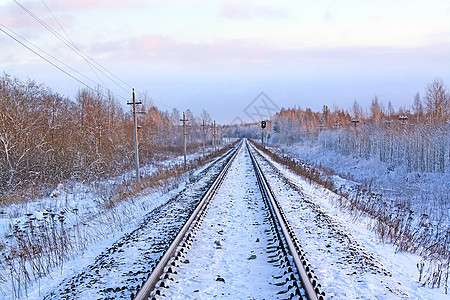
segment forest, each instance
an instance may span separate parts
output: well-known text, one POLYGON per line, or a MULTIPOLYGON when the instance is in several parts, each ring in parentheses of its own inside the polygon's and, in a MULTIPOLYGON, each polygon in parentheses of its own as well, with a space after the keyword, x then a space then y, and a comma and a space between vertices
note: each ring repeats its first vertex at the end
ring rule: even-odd
MULTIPOLYGON (((368 160, 373 159, 391 164, 393 168, 398 165, 407 165, 407 172, 443 173, 448 172, 450 160, 449 135, 450 95, 442 79, 436 78, 425 87, 424 97, 418 91, 413 98, 411 107, 400 107, 395 111, 390 100, 386 106, 375 96, 371 101, 370 107, 366 109, 355 100, 352 109, 345 109, 335 106, 331 109, 324 104, 322 111, 314 111, 309 108, 283 108, 268 121, 265 136, 268 144, 280 145, 291 145, 304 142, 319 143, 322 147, 346 155, 368 160)), ((234 128, 232 133, 261 140, 261 129, 258 123, 240 128, 234 128)))
MULTIPOLYGON (((308 108, 283 108, 266 122, 265 143, 271 151, 281 151, 273 157, 304 172, 305 176, 330 189, 341 196, 336 204, 358 217, 367 216, 372 220, 370 227, 376 231, 382 241, 393 244, 398 250, 419 254, 422 258, 417 267, 420 273, 418 281, 432 287, 447 286, 449 265, 448 191, 442 181, 449 172, 450 157, 449 136, 449 115, 450 95, 443 81, 437 78, 425 87, 422 97, 419 92, 413 97, 411 107, 400 107, 396 111, 390 101, 386 106, 375 96, 367 110, 356 101, 350 110, 324 105, 321 111, 316 112, 308 108), (292 150, 299 145, 319 148, 329 155, 337 154, 355 159, 374 162, 372 168, 380 164, 387 167, 387 171, 403 175, 394 183, 398 185, 390 192, 382 194, 371 191, 371 185, 356 179, 359 185, 356 189, 336 186, 324 175, 328 170, 285 155, 284 149, 292 150), (402 181, 409 176, 402 173, 410 173, 425 179, 425 174, 431 175, 415 186, 406 187, 402 181)), ((31 201, 48 196, 60 184, 79 182, 95 188, 101 201, 100 223, 113 223, 119 227, 128 222, 127 215, 116 212, 130 206, 116 204, 160 180, 167 188, 172 187, 170 178, 187 172, 187 168, 167 166, 145 179, 146 183, 139 186, 129 182, 116 183, 115 188, 99 188, 101 180, 133 170, 134 160, 133 114, 130 108, 120 103, 109 91, 86 89, 80 89, 73 100, 53 92, 47 87, 30 80, 25 82, 5 74, 0 79, 0 207, 31 201)), ((139 155, 141 164, 145 165, 183 154, 183 135, 182 114, 177 109, 162 111, 155 106, 147 94, 137 96, 143 102, 139 107, 139 155)), ((211 147, 213 139, 213 120, 205 109, 198 117, 187 109, 184 118, 188 120, 187 137, 188 152, 200 154, 204 140, 211 147)), ((217 126, 216 135, 218 143, 224 137, 236 139, 246 137, 261 142, 261 123, 217 126)), ((62 245, 71 249, 84 249, 95 236, 99 236, 96 223, 80 232, 87 238, 69 238, 61 225, 61 231, 47 231, 52 234, 58 233, 59 239, 68 238, 62 245)), ((22 258, 12 255, 7 261, 17 273, 14 277, 19 292, 23 278, 31 278, 22 258)), ((44 257, 31 255, 31 259, 46 267, 60 264, 59 260, 43 263, 44 257)), ((67 251, 49 244, 48 248, 55 252, 54 257, 59 257, 58 251, 67 251)), ((28 239, 23 249, 33 249, 33 239, 28 239)), ((12 235, 20 242, 22 237, 14 226, 12 235)), ((85 191, 71 196, 82 197, 85 191)), ((76 211, 77 226, 81 224, 76 211)), ((371 174, 375 178, 384 174, 371 174)), ((0 279, 10 276, 4 273, 0 279)))
MULTIPOLYGON (((24 201, 41 196, 42 191, 68 179, 81 181, 103 178, 134 168, 133 117, 131 111, 123 107, 111 92, 84 88, 79 90, 74 100, 53 92, 46 86, 31 80, 25 82, 4 73, 0 80, 0 204, 5 205, 13 201, 24 201)), ((158 110, 146 94, 139 96, 143 103, 137 108, 144 114, 139 114, 139 130, 140 160, 142 164, 148 163, 157 156, 172 154, 181 155, 183 150, 182 145, 182 132, 181 113, 174 108, 171 112, 158 110)), ((185 118, 189 120, 188 151, 201 146, 204 137, 211 141, 211 126, 206 126, 205 130, 200 124, 204 121, 209 125, 212 121, 210 115, 203 109, 201 116, 195 116, 187 109, 185 118)))
MULTIPOLYGON (((102 178, 133 168, 134 158, 133 121, 131 110, 125 109, 109 91, 80 89, 73 100, 53 92, 48 87, 30 80, 25 82, 4 73, 0 80, 0 198, 3 205, 9 202, 9 195, 13 195, 15 200, 23 198, 24 200, 39 196, 43 189, 53 186, 68 179, 79 180, 102 178)), ((411 107, 401 107, 395 111, 390 101, 386 107, 375 95, 367 111, 356 101, 349 111, 336 106, 331 109, 324 104, 322 111, 315 112, 308 108, 283 108, 268 121, 266 136, 269 143, 290 145, 306 140, 314 140, 325 148, 347 155, 369 159, 375 159, 392 165, 405 164, 409 171, 443 173, 448 172, 450 155, 448 134, 449 130, 449 93, 442 79, 436 78, 425 88, 424 97, 417 93, 413 99, 411 107)), ((143 94, 139 96, 143 103, 139 110, 145 113, 139 115, 139 155, 142 164, 150 163, 153 158, 172 153, 182 155, 182 131, 181 114, 177 109, 162 111, 155 106, 148 95, 143 94)), ((204 138, 210 143, 212 138, 211 117, 205 109, 198 117, 187 109, 188 129, 188 150, 200 148, 204 138), (204 122, 209 126, 201 126, 204 122)), ((260 128, 256 123, 237 126, 224 126, 221 135, 238 138, 244 136, 260 139, 260 128)))

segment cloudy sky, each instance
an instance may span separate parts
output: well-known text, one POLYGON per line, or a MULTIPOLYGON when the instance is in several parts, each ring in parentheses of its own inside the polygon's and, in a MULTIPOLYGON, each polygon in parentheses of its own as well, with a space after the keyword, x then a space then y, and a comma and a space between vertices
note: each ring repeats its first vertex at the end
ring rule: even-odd
POLYGON ((390 100, 396 108, 410 105, 415 94, 419 92, 423 95, 427 84, 437 76, 450 86, 450 2, 446 0, 380 0, 376 1, 354 0, 296 0, 292 1, 158 0, 0 0, 0 70, 23 80, 30 78, 47 85, 54 91, 73 98, 82 85, 79 81, 92 86, 99 84, 112 90, 124 104, 130 96, 130 86, 150 95, 161 110, 176 108, 182 111, 188 108, 198 114, 203 107, 219 122, 230 122, 236 118, 246 119, 245 108, 263 91, 277 107, 309 107, 318 111, 325 104, 331 107, 351 108, 354 99, 367 108, 375 95, 386 105, 390 100), (62 39, 70 40, 91 58, 116 76, 115 83, 97 71, 59 39, 58 34, 62 39), (7 32, 79 80, 77 81, 31 52, 3 32, 7 32), (53 33, 41 24, 53 29, 53 33))

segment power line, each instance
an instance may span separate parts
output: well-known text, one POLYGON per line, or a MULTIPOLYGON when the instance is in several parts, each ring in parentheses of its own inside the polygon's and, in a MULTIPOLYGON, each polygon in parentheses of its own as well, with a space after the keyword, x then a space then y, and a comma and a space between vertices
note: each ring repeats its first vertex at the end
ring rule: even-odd
MULTIPOLYGON (((60 60, 31 42, 17 33, 12 30, 5 25, 4 24, 0 24, 0 26, 4 27, 7 30, 14 35, 19 38, 23 41, 31 45, 35 48, 39 50, 41 52, 45 54, 53 59, 71 70, 81 76, 90 81, 90 82, 95 84, 97 85, 99 84, 88 77, 82 74, 70 66, 60 60)), ((103 88, 106 88, 102 86, 100 86, 103 88)))
MULTIPOLYGON (((126 86, 130 89, 132 89, 132 87, 124 81, 115 75, 88 55, 78 48, 68 34, 64 29, 62 25, 57 19, 50 9, 43 0, 40 0, 46 8, 53 17, 68 39, 66 39, 57 32, 42 20, 21 4, 15 0, 13 1, 17 4, 25 11, 55 36, 73 51, 78 55, 84 59, 88 64, 96 75, 99 80, 102 81, 95 71, 91 68, 93 67, 99 71, 118 86, 128 93, 130 90, 126 89, 116 81, 106 74, 105 72, 115 78, 126 86)), ((169 106, 162 102, 154 99, 151 99, 155 102, 168 108, 173 109, 173 107, 169 106)), ((143 93, 136 91, 138 93, 142 95, 143 93)))
MULTIPOLYGON (((84 75, 46 51, 26 39, 19 34, 15 32, 0 22, 0 26, 5 29, 0 28, 0 30, 12 39, 42 59, 67 75, 78 82, 90 89, 94 91, 96 90, 89 85, 54 63, 25 44, 25 42, 34 47, 41 52, 45 54, 64 66, 94 84, 106 90, 108 90, 113 94, 119 98, 126 100, 126 98, 112 91, 106 87, 96 82, 90 78, 84 75), (9 32, 5 31, 4 29, 8 30, 9 32)), ((158 103, 168 108, 173 109, 173 107, 167 105, 162 102, 157 100, 153 98, 150 98, 151 101, 158 103)), ((139 93, 142 95, 144 93, 139 93)))
MULTIPOLYGON (((129 93, 129 89, 124 88, 118 81, 131 89, 132 87, 101 65, 88 55, 78 48, 52 12, 49 7, 45 4, 44 0, 41 1, 55 20, 56 22, 67 37, 67 39, 56 31, 44 21, 37 16, 16 0, 14 2, 56 37, 74 52, 87 62, 91 69, 100 81, 102 81, 93 68, 94 68, 126 92, 129 93), (112 76, 117 79, 117 81, 110 77, 112 76)), ((2 31, 6 34, 35 54, 37 55, 58 69, 85 86, 93 90, 94 89, 76 77, 50 61, 35 51, 34 51, 18 40, 3 30, 2 31)), ((43 50, 36 46, 8 28, 4 25, 1 25, 46 54, 88 80, 105 89, 110 91, 121 99, 127 99, 113 92, 102 85, 97 83, 91 79, 75 70, 69 66, 43 50)), ((171 109, 174 107, 169 106, 162 102, 151 98, 152 101, 171 109)), ((139 94, 144 95, 140 91, 139 94)))
MULTIPOLYGON (((164 103, 160 101, 155 99, 155 98, 152 97, 149 99, 153 102, 155 102, 170 109, 174 109, 174 107, 167 105, 164 103)), ((143 96, 144 94, 140 92, 138 93, 142 95, 143 96)))
MULTIPOLYGON (((0 28, 0 31, 4 32, 4 33, 17 42, 26 48, 30 51, 44 60, 53 66, 72 78, 83 85, 89 88, 90 89, 94 90, 94 89, 84 82, 74 76, 63 69, 35 51, 10 34, 6 31, 4 29, 0 28)), ((6 26, 2 24, 1 25, 6 28, 6 26)))
POLYGON ((45 0, 41 0, 41 1, 43 4, 47 9, 54 19, 66 36, 70 42, 74 45, 74 43, 68 34, 64 29, 61 24, 56 17, 52 12, 49 7, 48 7, 44 1, 45 0))
POLYGON ((108 90, 117 97, 122 99, 127 101, 127 99, 120 95, 110 90, 106 87, 96 82, 90 78, 82 74, 81 73, 47 52, 12 30, 5 25, 0 23, 0 26, 11 32, 9 33, 4 30, 0 28, 0 30, 6 34, 11 38, 41 58, 66 74, 84 85, 90 89, 94 91, 96 90, 90 86, 73 75, 69 73, 61 67, 52 62, 41 54, 36 51, 32 49, 24 43, 25 42, 31 45, 43 53, 44 53, 67 68, 96 85, 106 90, 108 90), (19 38, 24 42, 19 41, 18 38, 19 38), (12 36, 13 33, 16 37, 12 36))
POLYGON ((44 27, 51 33, 67 46, 90 65, 97 69, 101 73, 110 80, 126 92, 129 93, 129 89, 125 88, 107 74, 100 69, 99 67, 105 70, 109 73, 112 74, 112 73, 108 71, 98 63, 82 51, 74 44, 69 41, 56 31, 52 28, 44 21, 37 16, 16 0, 13 0, 16 4, 32 17, 44 27), (90 62, 92 61, 95 65, 90 62))
MULTIPOLYGON (((63 27, 56 17, 44 1, 45 0, 41 0, 41 1, 48 11, 59 26, 66 36, 71 45, 72 45, 79 51, 81 51, 75 44, 63 27)), ((92 65, 88 62, 88 64, 91 70, 102 84, 104 85, 104 83, 103 81, 98 74, 94 69, 92 65)))
MULTIPOLYGON (((121 82, 126 86, 131 89, 133 88, 128 84, 112 73, 94 60, 80 49, 79 49, 71 38, 53 13, 43 0, 41 0, 41 1, 47 9, 61 29, 67 37, 70 42, 71 45, 78 51, 84 55, 89 59, 95 64, 109 74, 121 82)), ((100 80, 101 80, 93 69, 93 66, 88 61, 88 63, 92 70, 97 76, 100 80)))

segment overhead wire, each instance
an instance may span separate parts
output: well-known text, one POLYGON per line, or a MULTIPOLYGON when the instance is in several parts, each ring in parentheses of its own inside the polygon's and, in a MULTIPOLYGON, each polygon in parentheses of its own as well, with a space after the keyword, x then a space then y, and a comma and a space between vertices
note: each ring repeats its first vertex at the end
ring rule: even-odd
MULTIPOLYGON (((92 83, 96 85, 98 85, 98 83, 93 80, 85 75, 81 73, 65 63, 54 56, 28 40, 16 32, 9 28, 5 25, 1 23, 0 22, 0 26, 7 30, 12 34, 19 38, 24 42, 27 43, 35 48, 41 52, 45 54, 51 58, 77 74, 86 79, 92 83)), ((104 86, 100 86, 100 87, 105 88, 104 86)), ((5 32, 4 30, 1 31, 5 32)))
MULTIPOLYGON (((100 68, 115 78, 126 86, 130 89, 132 89, 132 87, 114 74, 108 70, 85 53, 80 49, 77 46, 66 31, 53 13, 48 6, 44 1, 45 0, 41 0, 41 1, 61 29, 64 33, 68 39, 69 41, 75 48, 78 51, 91 61, 91 62, 95 64, 100 68)), ((92 67, 90 63, 89 65, 92 67)))
MULTIPOLYGON (((37 49, 84 78, 94 83, 98 86, 109 91, 118 97, 126 100, 127 98, 121 96, 107 88, 95 70, 95 69, 123 90, 128 93, 130 92, 131 86, 108 70, 80 49, 75 44, 56 17, 52 12, 44 0, 40 0, 55 20, 58 25, 67 37, 67 38, 64 37, 56 31, 44 21, 37 16, 23 5, 16 0, 13 0, 18 6, 37 21, 51 33, 85 61, 96 76, 103 84, 99 84, 88 77, 82 74, 55 57, 25 39, 1 23, 1 25, 8 30, 37 49), (125 88, 124 86, 128 87, 129 89, 125 88), (118 83, 119 80, 122 84, 118 83)), ((94 90, 93 88, 64 69, 29 47, 12 35, 4 30, 0 30, 4 33, 41 58, 67 75, 90 89, 94 90)), ((153 98, 150 100, 168 108, 172 109, 174 108, 164 103, 153 98)), ((137 93, 143 95, 145 94, 136 90, 137 93)))
MULTIPOLYGON (((51 15, 62 31, 66 36, 71 45, 75 47, 78 51, 81 51, 76 45, 62 25, 50 9, 44 1, 45 0, 41 0, 41 1, 51 15)), ((91 70, 102 84, 105 85, 105 84, 93 67, 89 62, 88 65, 91 70)))
MULTIPOLYGON (((0 30, 1 31, 11 38, 36 55, 64 73, 70 77, 88 88, 93 90, 94 89, 81 80, 77 78, 76 77, 57 65, 40 54, 31 48, 29 47, 18 39, 3 29, 1 27, 0 30)), ((8 29, 9 30, 5 25, 1 24, 1 26, 8 29)))
MULTIPOLYGON (((58 25, 65 34, 69 40, 64 39, 64 37, 62 41, 74 51, 70 46, 66 44, 66 42, 75 48, 78 55, 82 56, 90 66, 94 63, 97 67, 93 66, 109 79, 124 90, 128 92, 129 91, 105 74, 104 73, 104 71, 122 83, 130 89, 133 89, 133 87, 118 77, 103 66, 88 55, 80 49, 75 44, 61 24, 45 2, 42 0, 41 1, 52 16, 58 25)), ((55 33, 59 39, 61 36, 43 21, 41 19, 37 20, 42 24, 44 23, 46 28, 51 31, 55 32, 55 33)), ((163 102, 156 100, 152 97, 152 101, 153 101, 168 108, 173 109, 173 107, 167 105, 163 102)), ((27 9, 22 5, 19 4, 18 1, 14 0, 19 6, 36 19, 34 15, 27 9)), ((140 92, 135 88, 136 93, 139 94, 144 95, 144 93, 140 92)), ((97 76, 97 74, 93 69, 93 71, 97 76)), ((100 82, 102 80, 99 78, 100 82)))
POLYGON ((42 54, 43 53, 62 65, 67 68, 99 87, 105 90, 109 90, 115 96, 124 100, 128 99, 112 91, 103 85, 95 81, 71 67, 57 58, 51 54, 47 52, 12 30, 5 25, 0 22, 0 27, 3 27, 4 29, 0 29, 3 32, 8 36, 39 57, 77 81, 93 91, 97 90, 85 82, 75 77, 75 75, 69 73, 69 71, 65 70, 60 66, 59 66, 54 62, 52 62, 49 58, 45 58, 42 54), (31 47, 24 44, 27 43, 38 50, 33 50, 31 47), (38 51, 42 52, 40 55, 38 51), (6 28, 9 32, 5 31, 6 28), (18 40, 21 39, 22 41, 18 40))
POLYGON ((67 46, 87 63, 95 68, 106 77, 126 92, 129 93, 129 89, 125 88, 110 76, 103 71, 98 67, 95 66, 96 65, 100 65, 91 58, 77 47, 56 31, 44 21, 37 16, 23 5, 16 0, 13 0, 17 5, 38 22, 52 34, 67 46), (95 64, 93 65, 91 62, 95 62, 95 64))
POLYGON ((74 45, 75 45, 73 41, 65 30, 62 25, 44 1, 45 0, 41 0, 41 1, 48 11, 52 16, 53 18, 59 26, 66 36, 73 46, 74 45))

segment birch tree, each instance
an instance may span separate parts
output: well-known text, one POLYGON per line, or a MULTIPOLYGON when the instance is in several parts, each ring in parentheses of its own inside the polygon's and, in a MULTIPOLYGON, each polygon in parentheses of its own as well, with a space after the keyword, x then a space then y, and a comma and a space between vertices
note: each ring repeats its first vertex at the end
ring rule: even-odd
POLYGON ((429 117, 432 124, 445 124, 447 120, 448 112, 448 107, 449 95, 446 90, 446 88, 441 78, 437 78, 427 86, 425 99, 426 97, 427 112, 429 117))

